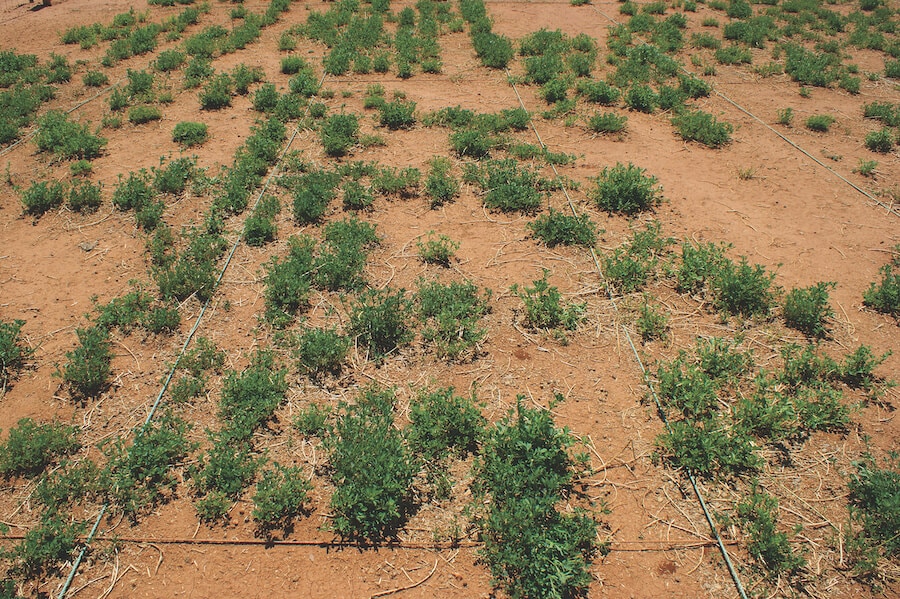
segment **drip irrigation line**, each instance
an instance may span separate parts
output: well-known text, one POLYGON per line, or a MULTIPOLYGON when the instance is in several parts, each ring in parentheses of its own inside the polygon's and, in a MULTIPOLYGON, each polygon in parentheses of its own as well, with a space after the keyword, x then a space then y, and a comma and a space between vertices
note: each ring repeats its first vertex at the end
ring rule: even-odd
MULTIPOLYGON (((219 286, 244 236, 244 231, 242 227, 224 263, 214 284, 209 298, 204 301, 202 307, 160 389, 144 421, 135 436, 141 435, 150 424, 175 373, 179 364, 198 329, 215 293, 219 286)), ((102 518, 109 506, 108 502, 103 504, 91 530, 85 541, 57 598, 64 599, 87 550, 89 545, 93 540, 102 518)), ((265 180, 253 204, 246 213, 250 216, 258 205, 275 175, 280 165, 300 130, 299 126, 295 126, 291 136, 265 180)), ((318 84, 320 88, 324 83, 325 73, 318 84)), ((307 104, 306 111, 310 110, 307 104)))
MULTIPOLYGON (((748 116, 762 125, 768 130, 836 177, 880 207, 885 209, 887 213, 896 216, 900 216, 900 210, 893 205, 884 203, 836 171, 798 144, 764 121, 759 117, 732 99, 714 85, 710 84, 715 94, 748 116)), ((621 25, 618 21, 593 6, 592 10, 615 25, 621 25)), ((682 63, 677 62, 680 71, 688 75, 695 77, 694 73, 686 69, 682 63)), ((643 43, 648 43, 639 36, 634 36, 643 43)))
MULTIPOLYGON (((711 515, 691 469, 685 469, 692 487, 737 591, 741 599, 748 599, 745 590, 711 515)), ((621 327, 642 373, 642 377, 647 385, 655 402, 659 414, 668 432, 672 432, 670 424, 640 356, 634 344, 628 328, 623 323, 621 327)), ((608 297, 617 316, 619 313, 618 304, 610 286, 609 280, 605 277, 595 250, 591 247, 590 252, 598 273, 604 283, 608 297)), ((562 189, 573 216, 579 216, 566 186, 562 185, 562 189)), ((533 131, 542 148, 547 152, 547 147, 541 137, 533 120, 529 119, 533 131)), ((511 84, 522 109, 528 111, 515 84, 511 84)), ((561 177, 554 163, 549 164, 557 178, 561 177)), ((506 69, 507 77, 511 79, 510 71, 506 69)))

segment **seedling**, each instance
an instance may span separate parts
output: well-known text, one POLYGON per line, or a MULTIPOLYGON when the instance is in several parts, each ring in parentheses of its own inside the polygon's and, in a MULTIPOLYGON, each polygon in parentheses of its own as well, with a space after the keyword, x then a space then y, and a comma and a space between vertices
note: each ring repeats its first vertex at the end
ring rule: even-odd
POLYGON ((521 290, 515 283, 510 290, 524 302, 526 315, 526 324, 533 329, 557 329, 574 330, 584 318, 585 304, 572 303, 566 306, 563 305, 562 296, 557 287, 549 285, 548 280, 550 271, 544 268, 541 279, 533 281, 533 287, 525 287, 521 290))
POLYGON ((434 232, 430 230, 424 242, 418 240, 417 245, 418 255, 424 262, 449 267, 451 261, 460 246, 459 242, 454 241, 446 235, 439 235, 436 239, 433 237, 434 232))

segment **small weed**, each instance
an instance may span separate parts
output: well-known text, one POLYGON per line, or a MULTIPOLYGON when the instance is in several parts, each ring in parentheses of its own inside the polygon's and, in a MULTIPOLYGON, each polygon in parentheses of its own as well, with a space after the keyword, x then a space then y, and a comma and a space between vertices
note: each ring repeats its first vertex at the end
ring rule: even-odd
POLYGON ((871 160, 859 159, 858 166, 852 171, 866 177, 871 177, 875 176, 878 163, 877 161, 871 160))
POLYGON ((374 225, 351 217, 351 218, 333 222, 325 226, 325 242, 315 263, 315 280, 317 285, 330 291, 359 289, 364 283, 363 272, 369 248, 379 242, 374 225))
POLYGON ((648 342, 657 339, 664 340, 668 333, 668 318, 649 303, 646 297, 641 307, 640 313, 636 321, 640 335, 644 342, 648 342))
POLYGON ((99 156, 102 149, 107 143, 106 139, 93 134, 88 131, 88 126, 69 121, 67 114, 57 111, 48 111, 38 122, 38 129, 34 141, 41 152, 51 152, 59 159, 65 160, 78 159, 91 159, 99 156))
POLYGON ((358 117, 354 114, 341 113, 329 116, 323 123, 320 132, 320 139, 327 155, 334 157, 339 157, 348 154, 359 141, 359 128, 358 117))
POLYGON ((883 266, 879 271, 881 275, 881 281, 871 283, 869 288, 863 292, 863 304, 879 312, 896 316, 900 315, 900 266, 895 263, 890 263, 883 266))
POLYGON ((26 321, 21 320, 14 320, 9 322, 0 320, 0 390, 6 390, 12 379, 16 377, 34 351, 32 348, 23 346, 20 336, 21 330, 26 321))
POLYGON ((573 216, 551 209, 549 215, 541 215, 536 219, 526 225, 539 238, 549 247, 554 247, 558 245, 577 245, 588 248, 592 247, 596 244, 597 228, 587 214, 573 216))
POLYGON ((417 295, 419 315, 424 324, 422 334, 425 341, 434 345, 439 357, 452 361, 456 361, 475 356, 478 345, 487 333, 487 329, 480 325, 480 319, 490 311, 489 301, 491 294, 489 289, 479 293, 478 286, 469 281, 444 284, 433 281, 428 283, 420 283, 417 295))
POLYGON ((244 233, 244 239, 249 246, 258 247, 275 240, 277 231, 274 221, 275 216, 280 212, 281 207, 278 198, 270 195, 265 195, 260 200, 252 215, 245 220, 244 233))
POLYGON ((100 71, 91 70, 84 74, 82 78, 83 84, 87 87, 101 87, 109 83, 109 79, 107 75, 100 71))
MULTIPOLYGON (((874 373, 874 369, 884 362, 892 354, 890 350, 879 356, 873 353, 867 345, 861 345, 852 353, 847 355, 840 367, 840 377, 850 388, 861 389, 871 394, 877 392, 876 384, 882 380, 874 373)), ((889 380, 886 384, 891 387, 895 384, 889 380)))
POLYGON ((231 99, 234 85, 231 77, 226 73, 221 73, 210 80, 204 87, 199 96, 201 108, 205 110, 219 110, 231 106, 231 99))
POLYGON ((382 103, 379 108, 379 123, 382 127, 386 127, 391 130, 408 129, 414 126, 416 121, 414 114, 416 103, 398 100, 396 101, 382 103))
POLYGON ((201 145, 207 141, 208 137, 208 126, 204 123, 183 121, 176 124, 173 130, 172 140, 185 148, 201 145))
POLYGON ((275 462, 272 469, 264 471, 261 478, 257 484, 253 499, 254 505, 252 516, 260 525, 263 529, 267 530, 280 525, 285 526, 296 516, 301 514, 308 499, 308 493, 312 488, 311 482, 300 467, 295 466, 285 467, 275 462))
POLYGON ((289 242, 290 248, 288 256, 281 260, 276 256, 266 265, 266 285, 265 296, 266 306, 265 317, 268 322, 277 327, 285 326, 293 319, 293 315, 307 302, 312 282, 313 256, 313 239, 305 237, 290 237, 289 242))
POLYGON ((802 332, 811 337, 819 338, 826 335, 825 319, 835 315, 828 302, 828 290, 836 287, 836 282, 820 282, 807 288, 793 289, 786 295, 784 303, 784 317, 786 325, 802 332))
POLYGON ((433 231, 430 231, 427 236, 424 242, 420 241, 417 242, 417 252, 419 256, 424 262, 448 267, 460 246, 458 242, 454 241, 446 235, 440 235, 436 238, 433 237, 433 231))
POLYGON ((55 423, 38 424, 29 418, 24 418, 19 420, 16 426, 10 430, 6 442, 0 445, 0 475, 7 477, 15 475, 34 476, 41 473, 49 465, 57 461, 62 457, 73 453, 82 447, 77 440, 78 427, 55 423))
POLYGON ((812 131, 819 132, 827 132, 835 120, 834 116, 828 115, 813 115, 808 117, 805 123, 806 128, 812 131))
POLYGON ((645 170, 630 163, 626 165, 618 163, 613 167, 604 167, 599 176, 592 180, 595 184, 594 188, 588 191, 588 196, 597 203, 600 208, 611 213, 616 212, 633 215, 639 212, 652 209, 656 204, 660 203, 662 198, 661 191, 656 178, 645 174, 645 170))
POLYGON ((785 533, 777 530, 776 525, 778 506, 777 499, 754 485, 749 496, 736 505, 737 517, 747 530, 750 537, 748 551, 768 571, 774 574, 785 573, 794 574, 806 565, 804 557, 794 552, 785 533))
POLYGON ((733 126, 728 123, 718 121, 715 116, 701 110, 696 110, 678 115, 672 119, 672 123, 676 128, 680 136, 687 141, 695 141, 712 148, 718 148, 730 142, 733 126))
POLYGON ((430 170, 425 182, 425 190, 430 198, 430 207, 435 208, 439 207, 452 200, 459 194, 460 188, 459 182, 450 171, 452 166, 448 158, 436 156, 429 161, 430 170))
POLYGON ((67 362, 61 370, 61 375, 64 382, 69 388, 74 398, 80 400, 84 400, 97 397, 108 385, 108 380, 111 370, 110 364, 113 356, 108 339, 107 329, 97 326, 86 329, 75 329, 80 345, 74 350, 66 353, 67 362))
POLYGON ((868 454, 855 464, 856 471, 850 477, 848 484, 850 491, 850 509, 851 519, 860 529, 855 535, 851 548, 854 554, 856 574, 866 579, 877 580, 879 560, 894 558, 900 551, 900 483, 900 471, 896 455, 891 455, 885 462, 885 467, 880 467, 873 456, 868 454))
POLYGON ((299 433, 305 437, 324 437, 328 432, 328 425, 329 419, 332 413, 330 407, 321 407, 316 404, 311 404, 303 408, 293 422, 293 426, 297 429, 299 433))
POLYGON ((748 317, 768 315, 774 302, 777 289, 773 285, 775 274, 766 272, 764 267, 758 264, 751 266, 745 256, 738 265, 728 261, 722 266, 713 283, 715 295, 714 303, 719 310, 727 314, 748 317))
POLYGON ((376 289, 369 288, 363 291, 352 305, 350 312, 350 333, 358 338, 359 342, 368 348, 370 355, 377 361, 383 360, 387 355, 396 351, 402 346, 407 344, 413 339, 413 332, 410 327, 412 312, 412 302, 407 298, 404 290, 376 289))
POLYGON ((515 283, 511 288, 512 293, 519 297, 525 305, 526 323, 529 328, 536 329, 554 329, 575 330, 584 318, 586 304, 574 303, 564 306, 562 302, 562 296, 557 287, 549 285, 548 280, 550 271, 544 268, 541 278, 533 281, 533 287, 525 287, 521 289, 515 283))
POLYGON ((138 125, 153 121, 159 120, 162 118, 162 114, 159 108, 155 106, 145 105, 138 105, 129 109, 128 114, 128 120, 133 124, 138 125))
POLYGON ((454 394, 453 388, 441 388, 433 391, 420 393, 410 405, 410 416, 411 424, 404 432, 413 452, 424 460, 427 468, 435 469, 445 463, 448 454, 460 457, 475 452, 484 433, 486 421, 474 404, 474 397, 466 398, 454 394))
POLYGON ((620 133, 625 130, 627 122, 627 116, 621 116, 610 111, 605 113, 597 113, 591 117, 588 123, 588 128, 592 131, 598 133, 620 133))
POLYGON ((681 263, 676 273, 676 289, 682 293, 695 293, 703 290, 705 286, 710 286, 728 261, 725 253, 730 245, 716 245, 712 243, 694 245, 685 241, 682 245, 682 258, 681 263))
POLYGON ((790 126, 793 120, 794 112, 792 108, 788 107, 778 111, 777 116, 778 116, 777 123, 786 126, 790 126))
POLYGON ((37 218, 49 211, 61 206, 65 197, 65 188, 63 182, 58 182, 34 181, 29 188, 25 189, 21 194, 21 200, 24 206, 25 213, 37 218))
POLYGON ((95 184, 88 180, 86 180, 73 184, 69 189, 67 200, 67 205, 72 212, 87 213, 91 213, 96 211, 101 204, 102 200, 101 194, 102 188, 102 184, 95 184))
POLYGON ((881 153, 887 153, 892 150, 895 143, 895 134, 890 128, 886 127, 878 131, 869 132, 865 137, 865 147, 871 151, 881 153))
POLYGON ((333 328, 327 329, 309 329, 300 334, 297 352, 299 369, 314 378, 319 378, 326 374, 336 375, 340 373, 351 345, 351 340, 333 328))

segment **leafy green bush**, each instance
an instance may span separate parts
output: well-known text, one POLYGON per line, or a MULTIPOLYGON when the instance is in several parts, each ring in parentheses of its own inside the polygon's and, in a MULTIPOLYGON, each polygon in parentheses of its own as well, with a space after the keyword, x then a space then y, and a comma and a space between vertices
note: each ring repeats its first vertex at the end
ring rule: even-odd
POLYGON ((486 191, 482 201, 486 207, 505 212, 518 211, 528 213, 537 211, 541 206, 544 192, 550 184, 539 173, 522 166, 517 161, 510 159, 488 160, 479 165, 467 165, 465 176, 466 181, 476 183, 486 191))
POLYGON ((483 66, 496 69, 505 69, 514 56, 515 52, 511 41, 505 36, 488 31, 472 32, 472 41, 477 55, 483 66))
POLYGON ((179 69, 186 61, 186 54, 180 50, 174 49, 164 50, 158 54, 156 59, 153 63, 153 68, 162 72, 170 72, 179 69))
MULTIPOLYGON (((874 369, 886 360, 893 353, 889 350, 880 356, 874 354, 869 346, 861 345, 852 353, 847 355, 839 368, 841 380, 851 388, 862 389, 870 393, 876 390, 876 383, 880 380, 878 376, 874 374, 874 369)), ((895 383, 887 382, 889 387, 895 383)))
POLYGON ((413 332, 410 328, 412 312, 412 303, 406 296, 404 290, 376 289, 369 288, 361 293, 351 306, 349 332, 356 336, 361 344, 367 347, 372 357, 377 361, 382 360, 386 355, 395 351, 401 346, 409 343, 413 337, 413 332))
POLYGON ((203 520, 214 520, 224 518, 233 502, 252 481, 264 458, 255 457, 247 441, 233 438, 227 431, 219 434, 209 433, 213 444, 212 448, 205 452, 201 458, 202 467, 193 475, 193 480, 199 493, 205 496, 194 505, 203 520))
POLYGON ((196 158, 184 157, 180 157, 166 164, 163 158, 160 159, 160 166, 151 169, 153 177, 153 187, 159 193, 163 194, 178 195, 184 192, 188 182, 193 177, 195 170, 196 158))
POLYGON ((111 504, 135 521, 141 512, 164 501, 166 492, 172 493, 179 480, 174 470, 196 446, 185 438, 191 425, 167 412, 137 433, 132 444, 128 445, 124 438, 120 438, 105 450, 109 461, 100 475, 100 485, 111 504))
POLYGON ((625 130, 627 122, 627 117, 623 115, 621 116, 613 112, 608 112, 604 113, 597 113, 592 116, 588 123, 588 128, 592 131, 598 133, 619 133, 625 130))
POLYGON ((281 260, 275 255, 266 266, 266 286, 265 295, 266 307, 265 316, 267 321, 278 327, 287 325, 299 309, 307 303, 312 281, 313 257, 314 242, 310 237, 290 237, 289 242, 290 248, 288 256, 281 260))
POLYGON ((359 142, 359 126, 358 117, 354 114, 346 114, 342 113, 329 116, 323 123, 320 132, 320 139, 327 155, 335 157, 343 156, 350 152, 351 148, 359 142))
POLYGON ((478 344, 487 334, 487 329, 480 325, 480 319, 490 311, 488 302, 492 293, 487 289, 480 293, 477 285, 470 281, 442 284, 436 281, 420 283, 417 295, 419 315, 425 325, 422 333, 425 341, 435 345, 438 356, 450 360, 460 360, 467 356, 474 358, 478 344))
POLYGON ((433 238, 433 232, 429 232, 427 238, 424 242, 418 241, 416 245, 418 254, 424 262, 448 267, 451 260, 461 245, 445 235, 439 235, 437 239, 433 238))
POLYGON ((577 509, 564 515, 555 506, 567 493, 577 475, 576 465, 566 452, 574 441, 565 429, 556 428, 548 410, 523 408, 524 397, 519 396, 517 408, 487 432, 483 447, 476 463, 476 497, 488 506, 487 513, 475 516, 485 542, 481 553, 491 570, 494 579, 511 597, 575 597, 585 593, 592 580, 589 570, 591 560, 598 550, 603 551, 604 547, 597 544, 597 524, 585 510, 577 509))
POLYGON ((756 471, 762 466, 763 460, 756 453, 752 439, 746 432, 739 430, 728 430, 719 419, 714 416, 704 418, 672 421, 670 430, 657 437, 655 442, 661 458, 674 467, 686 469, 701 477, 710 479, 719 478, 727 479, 736 477, 743 473, 756 471))
POLYGON ((574 303, 564 306, 562 302, 562 296, 557 287, 549 285, 548 280, 550 271, 544 268, 541 279, 533 281, 533 287, 524 287, 521 291, 516 283, 511 287, 511 291, 523 301, 525 306, 527 326, 534 329, 557 329, 574 330, 583 319, 586 305, 574 303))
POLYGON ((672 242, 669 238, 660 237, 660 224, 657 220, 647 223, 643 231, 635 231, 632 240, 628 242, 603 259, 603 270, 605 278, 621 293, 629 293, 640 289, 645 285, 649 277, 656 267, 661 256, 672 242))
POLYGON ((183 233, 188 245, 179 253, 156 264, 151 270, 159 288, 160 295, 163 299, 183 301, 195 294, 200 302, 210 298, 216 284, 217 275, 216 262, 226 248, 226 242, 219 230, 212 228, 213 223, 207 223, 207 228, 190 230, 183 233))
POLYGON ((273 468, 265 471, 256 486, 256 491, 253 498, 254 506, 252 513, 253 518, 266 530, 280 524, 285 525, 289 523, 291 519, 303 512, 304 506, 308 500, 308 493, 312 488, 311 482, 304 474, 302 468, 296 466, 286 467, 274 462, 273 468))
POLYGON ((775 273, 766 273, 764 266, 758 264, 751 266, 744 256, 738 265, 728 261, 721 268, 713 284, 715 295, 714 303, 719 310, 728 314, 749 317, 760 315, 764 316, 768 315, 774 302, 777 289, 773 287, 775 273))
POLYGON ((637 84, 629 88, 625 95, 625 104, 632 110, 649 114, 654 112, 659 103, 659 97, 649 85, 641 84, 637 84))
POLYGON ((784 303, 784 318, 787 325, 798 330, 812 337, 823 337, 827 332, 824 322, 826 318, 832 317, 834 313, 828 302, 828 290, 836 287, 836 282, 820 282, 807 288, 794 289, 787 294, 784 303))
POLYGON ((62 379, 76 399, 83 400, 96 397, 106 388, 111 370, 110 364, 113 356, 108 339, 107 329, 97 326, 86 329, 75 329, 80 345, 74 350, 66 353, 67 362, 61 372, 62 379))
POLYGON ((379 122, 381 126, 386 127, 391 130, 408 129, 414 126, 416 121, 414 114, 416 106, 416 102, 405 102, 400 99, 395 101, 382 103, 379 109, 379 122))
POLYGON ((9 569, 9 574, 29 580, 45 580, 49 577, 58 575, 64 564, 71 562, 80 544, 79 537, 86 528, 83 522, 73 521, 67 516, 48 511, 41 518, 40 523, 27 531, 22 541, 6 553, 12 563, 9 569))
POLYGON ((880 130, 868 133, 865 138, 865 147, 871 151, 882 153, 887 153, 892 150, 895 142, 895 134, 890 128, 886 127, 880 130))
POLYGON ((550 248, 559 245, 577 245, 590 248, 596 243, 597 228, 586 213, 576 217, 571 215, 551 209, 549 214, 539 216, 533 221, 525 225, 550 248))
POLYGON ((714 55, 715 58, 720 64, 729 65, 751 64, 752 60, 752 54, 749 49, 739 45, 729 45, 731 46, 722 47, 715 50, 714 55))
POLYGON ((293 424, 300 434, 306 437, 324 437, 328 430, 328 423, 331 412, 331 407, 322 407, 316 404, 309 404, 305 408, 301 409, 299 414, 294 420, 293 424))
POLYGON ((129 109, 128 114, 128 118, 131 123, 136 125, 162 119, 162 114, 159 108, 155 106, 145 105, 138 105, 129 109))
POLYGON ((24 205, 25 213, 33 216, 36 218, 41 216, 45 213, 62 205, 65 195, 65 189, 63 183, 58 181, 50 183, 43 181, 33 181, 30 187, 24 190, 21 194, 21 200, 24 205))
POLYGON ((70 210, 81 213, 88 213, 95 212, 100 206, 102 201, 101 192, 102 188, 101 184, 95 184, 88 180, 85 180, 78 183, 75 183, 69 188, 67 204, 70 210))
POLYGON ((331 475, 335 488, 330 504, 335 516, 333 523, 334 530, 342 537, 377 542, 394 536, 406 520, 411 509, 411 484, 417 469, 398 429, 394 427, 393 408, 395 397, 392 391, 369 387, 362 392, 355 404, 340 403, 333 432, 325 436, 325 445, 328 450, 331 475))
POLYGON ((217 110, 231 106, 231 98, 233 91, 233 82, 231 77, 226 73, 221 73, 209 81, 200 92, 199 97, 201 108, 205 110, 217 110))
POLYGON ((576 85, 576 92, 581 95, 588 101, 594 103, 598 103, 605 106, 611 106, 617 103, 622 93, 616 88, 603 81, 581 80, 576 85))
POLYGON ((327 329, 309 329, 300 334, 297 352, 299 369, 316 378, 320 377, 327 373, 335 375, 340 372, 350 348, 351 340, 333 328, 327 329))
POLYGON ((143 70, 136 70, 128 69, 127 72, 128 83, 125 88, 130 100, 147 101, 151 101, 153 96, 152 91, 154 80, 154 73, 143 70))
POLYGON ((474 398, 465 398, 454 394, 454 389, 450 387, 420 393, 410 404, 410 425, 404 432, 413 452, 432 467, 438 467, 445 462, 448 455, 462 456, 476 451, 483 436, 486 420, 474 404, 474 398))
POLYGON ((374 225, 353 217, 330 223, 325 227, 325 242, 315 263, 315 280, 317 285, 330 291, 358 289, 364 283, 363 272, 369 248, 379 242, 374 225))
POLYGON ((692 242, 687 241, 682 244, 682 259, 676 274, 676 289, 682 293, 694 293, 703 290, 705 286, 711 286, 721 270, 728 261, 725 253, 730 245, 716 245, 712 243, 694 245, 692 242))
POLYGON ((712 114, 699 110, 681 113, 672 119, 672 123, 676 128, 680 136, 687 141, 695 141, 712 148, 718 148, 730 142, 733 126, 726 122, 720 122, 712 114))
POLYGON ((225 432, 229 437, 239 440, 249 440, 256 429, 265 424, 273 415, 276 409, 284 399, 287 388, 286 377, 287 369, 279 368, 271 351, 258 350, 251 358, 250 364, 240 373, 232 372, 225 377, 220 402, 220 416, 225 424, 225 432))
POLYGON ((613 167, 604 167, 598 177, 594 179, 595 187, 588 191, 588 196, 597 203, 600 208, 609 212, 619 212, 629 215, 651 209, 662 200, 661 191, 656 177, 645 175, 645 170, 630 163, 626 165, 618 163, 613 167))
POLYGON ((852 521, 861 528, 855 535, 853 544, 856 573, 875 580, 879 559, 895 557, 900 551, 900 474, 897 457, 893 455, 886 459, 884 467, 880 467, 873 456, 868 454, 855 464, 856 471, 850 477, 848 484, 850 491, 850 510, 852 521))
POLYGON ((646 299, 641 307, 639 316, 636 321, 637 327, 643 341, 646 342, 656 339, 665 339, 668 331, 668 318, 651 305, 646 299))
POLYGON ((92 70, 85 73, 82 78, 83 84, 87 87, 101 87, 109 83, 109 79, 107 75, 99 71, 92 70))
POLYGON ((377 192, 386 195, 396 195, 404 197, 414 197, 420 184, 421 173, 416 167, 408 167, 399 169, 392 167, 384 167, 377 170, 372 177, 372 187, 377 192))
POLYGON ((430 208, 436 208, 450 201, 459 194, 460 188, 459 181, 451 174, 451 164, 448 158, 436 156, 429 161, 430 170, 425 182, 425 189, 430 198, 430 208))
POLYGON ((31 348, 22 346, 20 336, 21 330, 26 321, 21 320, 14 320, 10 322, 0 320, 0 389, 6 389, 11 381, 24 366, 26 361, 35 351, 31 348))
POLYGON ((760 490, 755 484, 750 495, 736 505, 737 517, 747 530, 751 539, 747 549, 753 557, 762 564, 765 569, 773 573, 795 573, 806 565, 806 560, 791 548, 787 535, 776 528, 778 505, 778 499, 760 490))
POLYGON ((374 196, 369 188, 354 180, 349 180, 342 183, 342 203, 345 210, 370 210, 374 202, 374 196))
POLYGON ((64 112, 56 111, 48 111, 38 122, 38 128, 35 139, 38 149, 43 152, 51 152, 59 159, 65 160, 78 159, 90 159, 98 157, 108 140, 88 132, 88 126, 69 121, 67 116, 64 112))
POLYGON ((812 131, 821 132, 826 132, 836 119, 830 115, 813 115, 808 117, 805 123, 806 128, 812 131))
POLYGON ((883 266, 879 271, 881 275, 881 281, 871 283, 869 288, 863 292, 864 304, 880 312, 896 316, 900 314, 900 271, 895 273, 895 269, 900 269, 900 259, 895 258, 892 262, 883 266))
POLYGON ((19 420, 16 426, 10 430, 6 442, 0 445, 0 474, 6 477, 17 475, 33 476, 39 474, 49 465, 57 461, 60 457, 76 452, 81 446, 77 439, 78 427, 55 423, 38 424, 28 417, 19 420))
POLYGON ((173 130, 172 140, 186 148, 201 145, 207 141, 208 137, 208 128, 206 124, 198 122, 183 121, 176 124, 173 130))
POLYGON ((336 189, 341 177, 337 172, 318 170, 304 174, 299 180, 294 192, 293 209, 294 220, 302 224, 318 222, 324 215, 330 203, 337 195, 336 189))

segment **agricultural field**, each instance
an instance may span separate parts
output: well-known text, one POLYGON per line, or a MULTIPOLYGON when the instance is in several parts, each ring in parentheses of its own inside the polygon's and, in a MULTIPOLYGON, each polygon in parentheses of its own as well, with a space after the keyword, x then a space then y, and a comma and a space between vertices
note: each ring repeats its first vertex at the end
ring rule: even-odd
POLYGON ((0 597, 302 596, 307 597, 900 597, 900 392, 900 5, 895 0, 409 1, 54 0, 51 5, 0 1, 0 597))

